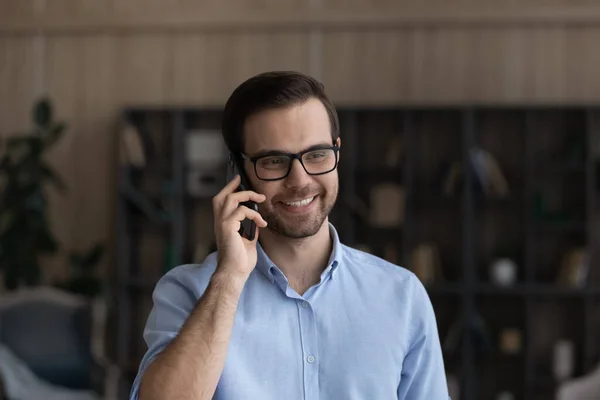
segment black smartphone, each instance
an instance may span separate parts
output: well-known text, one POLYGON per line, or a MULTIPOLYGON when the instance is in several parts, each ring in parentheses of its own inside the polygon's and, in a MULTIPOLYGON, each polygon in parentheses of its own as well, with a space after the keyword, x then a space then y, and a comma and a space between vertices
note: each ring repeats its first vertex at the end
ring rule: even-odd
MULTIPOLYGON (((240 191, 250 190, 250 185, 244 169, 242 167, 242 161, 240 158, 236 157, 230 153, 227 170, 227 182, 230 182, 234 178, 236 174, 239 174, 241 183, 237 190, 240 191)), ((252 220, 247 218, 242 221, 239 232, 241 235, 251 241, 254 240, 256 231, 256 223, 252 220)), ((258 212, 258 205, 252 201, 242 202, 241 204, 249 208, 258 212)))

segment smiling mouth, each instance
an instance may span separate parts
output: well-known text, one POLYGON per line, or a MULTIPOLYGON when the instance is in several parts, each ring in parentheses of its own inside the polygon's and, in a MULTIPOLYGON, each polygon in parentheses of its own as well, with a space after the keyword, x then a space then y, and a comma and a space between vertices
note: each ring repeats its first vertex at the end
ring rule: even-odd
POLYGON ((302 200, 291 202, 281 202, 284 204, 291 207, 303 207, 308 205, 318 196, 313 196, 302 200))

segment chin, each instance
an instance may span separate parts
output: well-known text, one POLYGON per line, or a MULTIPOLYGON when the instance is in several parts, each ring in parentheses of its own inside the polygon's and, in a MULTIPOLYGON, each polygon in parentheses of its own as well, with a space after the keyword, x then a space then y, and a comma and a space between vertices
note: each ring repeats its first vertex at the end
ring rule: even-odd
POLYGON ((267 228, 278 235, 281 236, 293 239, 301 239, 311 237, 317 234, 325 222, 326 218, 318 220, 290 221, 283 221, 277 217, 274 221, 268 222, 267 228))
POLYGON ((265 210, 259 211, 268 223, 267 229, 279 236, 294 239, 303 239, 316 235, 327 221, 328 217, 336 202, 337 196, 331 197, 321 197, 315 200, 314 208, 308 212, 294 215, 287 210, 283 210, 276 205, 265 210))

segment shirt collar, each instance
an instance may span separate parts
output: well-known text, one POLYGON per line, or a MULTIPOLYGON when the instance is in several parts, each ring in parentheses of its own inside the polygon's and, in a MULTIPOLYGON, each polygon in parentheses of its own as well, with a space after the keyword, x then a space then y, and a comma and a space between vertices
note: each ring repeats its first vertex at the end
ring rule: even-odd
MULTIPOLYGON (((326 273, 331 273, 332 279, 335 274, 338 266, 341 260, 342 250, 342 246, 337 231, 333 225, 329 222, 329 228, 330 236, 333 242, 332 251, 329 258, 327 266, 324 271, 322 277, 324 277, 326 273)), ((273 269, 278 270, 277 266, 271 261, 259 242, 257 242, 257 261, 256 268, 260 271, 272 282, 274 281, 273 269)))

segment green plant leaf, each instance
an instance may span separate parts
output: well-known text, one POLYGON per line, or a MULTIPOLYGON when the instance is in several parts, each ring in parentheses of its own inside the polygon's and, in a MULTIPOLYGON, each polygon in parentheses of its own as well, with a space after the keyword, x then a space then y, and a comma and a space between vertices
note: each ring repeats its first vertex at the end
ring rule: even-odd
POLYGON ((27 144, 30 137, 31 136, 16 136, 18 137, 12 137, 10 138, 6 141, 6 145, 7 151, 13 151, 22 146, 27 144))
POLYGON ((64 132, 67 126, 63 123, 59 123, 55 125, 49 130, 49 132, 46 141, 47 146, 50 146, 54 144, 60 139, 64 132))
POLYGON ((30 156, 36 160, 40 160, 44 149, 44 143, 41 138, 37 137, 30 137, 28 141, 29 146, 30 156))
POLYGON ((57 252, 59 247, 58 243, 54 236, 49 230, 48 225, 41 227, 41 230, 38 235, 37 239, 37 249, 44 253, 53 254, 57 252))
POLYGON ((74 253, 70 253, 69 258, 69 265, 70 265, 73 276, 81 276, 83 271, 82 265, 83 261, 83 257, 78 254, 74 253))
POLYGON ((99 262, 103 255, 105 250, 104 246, 101 244, 96 244, 86 255, 83 260, 83 265, 87 267, 93 267, 99 262))
POLYGON ((54 184, 56 188, 64 192, 68 189, 67 188, 64 182, 52 168, 46 163, 42 163, 40 166, 41 176, 49 181, 54 184))
POLYGON ((34 108, 34 120, 35 124, 39 127, 44 127, 42 128, 48 127, 52 119, 52 108, 51 104, 49 100, 44 98, 37 103, 34 108))
POLYGON ((9 210, 3 210, 0 214, 0 235, 4 234, 12 224, 12 223, 14 219, 14 213, 9 210))

